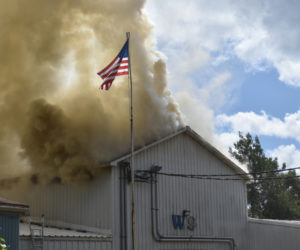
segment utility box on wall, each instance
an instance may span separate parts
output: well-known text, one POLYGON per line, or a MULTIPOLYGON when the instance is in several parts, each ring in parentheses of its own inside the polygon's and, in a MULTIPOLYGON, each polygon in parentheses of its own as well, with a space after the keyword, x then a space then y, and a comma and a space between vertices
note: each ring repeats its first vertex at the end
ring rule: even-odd
POLYGON ((29 208, 27 205, 20 203, 0 198, 0 236, 6 240, 6 244, 9 246, 9 250, 18 250, 19 248, 19 216, 28 214, 29 208))

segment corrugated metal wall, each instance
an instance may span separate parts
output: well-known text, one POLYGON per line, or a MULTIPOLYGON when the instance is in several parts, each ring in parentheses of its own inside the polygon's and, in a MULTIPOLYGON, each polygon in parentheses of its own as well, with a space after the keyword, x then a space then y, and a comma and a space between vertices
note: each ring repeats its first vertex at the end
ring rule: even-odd
POLYGON ((120 169, 116 167, 115 167, 113 168, 112 169, 112 177, 111 175, 113 185, 112 186, 112 192, 113 206, 112 227, 112 234, 113 238, 112 245, 112 249, 117 250, 121 249, 120 246, 120 241, 121 237, 120 232, 121 225, 120 220, 120 213, 121 215, 120 206, 120 180, 121 182, 120 175, 120 169))
MULTIPOLYGON (((184 178, 163 176, 158 176, 157 189, 158 187, 158 202, 157 206, 158 212, 158 227, 160 234, 170 236, 184 236, 231 237, 235 238, 236 250, 244 250, 248 249, 248 245, 246 236, 247 230, 247 215, 246 186, 243 181, 232 181, 198 180, 184 178), (172 215, 182 215, 183 210, 189 210, 191 215, 196 219, 197 225, 194 231, 187 230, 186 224, 182 230, 174 229, 172 222, 172 215)), ((188 174, 233 174, 234 172, 190 137, 185 134, 181 134, 144 151, 135 157, 135 169, 149 169, 153 164, 157 164, 163 167, 161 171, 171 173, 188 174)), ((230 249, 229 245, 225 243, 177 243, 166 242, 158 244, 152 237, 151 204, 151 189, 150 184, 144 183, 136 183, 136 219, 137 249, 149 250, 156 249, 230 249)), ((130 211, 130 186, 128 185, 127 195, 128 205, 127 209, 130 211)), ((128 216, 128 222, 130 222, 130 217, 128 216)))
POLYGON ((22 202, 30 206, 30 214, 34 217, 39 217, 44 213, 46 224, 53 226, 74 228, 84 230, 89 228, 97 230, 98 229, 107 229, 111 230, 111 219, 112 215, 111 194, 111 168, 104 168, 99 176, 89 183, 83 184, 71 185, 53 184, 45 186, 39 185, 32 185, 32 187, 27 189, 23 195, 18 194, 15 196, 12 195, 8 198, 22 202))
POLYGON ((282 222, 282 224, 269 222, 262 220, 257 220, 249 219, 249 249, 262 250, 300 250, 300 225, 297 226, 287 225, 282 222))
MULTIPOLYGON (((44 241, 43 250, 111 250, 111 241, 91 240, 86 239, 86 240, 71 239, 65 238, 46 238, 44 241)), ((21 240, 20 238, 20 246, 19 250, 32 250, 32 244, 30 239, 26 238, 22 238, 21 240)))
POLYGON ((4 238, 9 246, 10 246, 9 250, 18 250, 19 230, 19 216, 16 214, 0 214, 0 236, 4 238))

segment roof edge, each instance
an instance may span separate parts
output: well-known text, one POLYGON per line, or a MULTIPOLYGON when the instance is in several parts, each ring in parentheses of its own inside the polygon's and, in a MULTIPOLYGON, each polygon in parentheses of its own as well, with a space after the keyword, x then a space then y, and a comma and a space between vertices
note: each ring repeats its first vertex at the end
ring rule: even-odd
POLYGON ((15 201, 13 201, 0 197, 0 212, 11 213, 17 213, 21 215, 28 215, 29 213, 29 206, 25 204, 15 201))
MULTIPOLYGON (((112 237, 106 237, 108 238, 103 237, 99 237, 83 236, 77 237, 79 236, 43 236, 43 238, 47 240, 62 241, 85 241, 102 242, 112 242, 112 237)), ((32 240, 32 238, 31 236, 23 235, 19 235, 19 239, 22 240, 32 240)))
MULTIPOLYGON (((112 235, 102 234, 90 232, 82 230, 77 230, 62 228, 45 226, 44 229, 44 238, 51 239, 58 239, 65 240, 63 239, 87 240, 91 239, 103 241, 111 241, 112 239, 112 235)), ((31 239, 30 227, 28 223, 21 222, 19 225, 19 236, 25 238, 29 237, 31 239)), ((34 229, 42 229, 42 225, 38 225, 34 224, 34 229)))
POLYGON ((300 221, 281 220, 264 219, 250 218, 249 216, 248 221, 250 223, 269 225, 273 225, 277 226, 286 227, 300 228, 300 221))
MULTIPOLYGON (((133 152, 133 155, 136 155, 141 152, 162 142, 167 140, 173 137, 186 131, 187 129, 187 127, 183 127, 175 132, 168 135, 160 139, 142 147, 138 149, 133 152)), ((117 166, 118 163, 130 157, 132 155, 129 153, 127 154, 122 156, 118 158, 111 161, 110 164, 112 166, 117 166)))
POLYGON ((193 130, 188 126, 186 128, 186 133, 188 134, 199 143, 204 146, 207 150, 213 154, 219 159, 222 161, 229 167, 239 174, 242 174, 241 178, 243 178, 248 181, 250 181, 250 177, 249 177, 247 172, 235 163, 218 149, 208 142, 202 137, 193 130))
MULTIPOLYGON (((91 226, 89 226, 78 224, 71 223, 57 220, 53 220, 45 218, 45 227, 51 228, 55 228, 63 230, 68 229, 66 230, 77 231, 83 231, 91 233, 99 234, 104 235, 111 235, 112 233, 111 229, 100 228, 91 226)), ((29 224, 29 222, 28 218, 24 217, 22 219, 22 223, 27 224, 29 224)), ((32 216, 31 219, 32 221, 36 222, 40 221, 40 218, 32 216)), ((42 225, 39 223, 38 223, 34 223, 38 226, 42 225)))
POLYGON ((5 205, 1 205, 0 208, 0 212, 11 213, 16 213, 22 215, 28 215, 29 213, 29 207, 23 206, 19 206, 5 205))
MULTIPOLYGON (((242 178, 246 181, 250 181, 250 177, 249 177, 247 172, 235 163, 214 146, 213 146, 202 137, 198 134, 192 129, 188 126, 186 126, 158 140, 153 142, 134 151, 133 155, 136 155, 141 152, 147 149, 156 145, 172 138, 180 134, 185 133, 191 137, 197 142, 207 149, 207 150, 215 156, 238 174, 243 174, 242 178)), ((113 160, 110 163, 111 166, 117 166, 119 162, 120 162, 130 157, 130 153, 123 156, 113 160)))

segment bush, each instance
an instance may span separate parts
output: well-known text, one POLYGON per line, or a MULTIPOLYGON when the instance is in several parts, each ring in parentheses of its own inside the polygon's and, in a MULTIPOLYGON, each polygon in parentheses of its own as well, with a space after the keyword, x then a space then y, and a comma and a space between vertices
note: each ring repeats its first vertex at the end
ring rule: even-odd
POLYGON ((0 250, 4 250, 9 248, 8 247, 4 238, 0 237, 0 250))

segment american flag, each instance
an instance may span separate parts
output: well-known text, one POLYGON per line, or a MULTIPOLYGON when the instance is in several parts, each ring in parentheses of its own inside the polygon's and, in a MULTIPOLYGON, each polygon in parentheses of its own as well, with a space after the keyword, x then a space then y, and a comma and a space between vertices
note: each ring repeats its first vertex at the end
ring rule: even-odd
POLYGON ((103 90, 109 90, 116 76, 123 75, 128 75, 128 39, 119 53, 114 59, 111 63, 102 70, 97 73, 100 77, 104 80, 100 88, 103 90))

